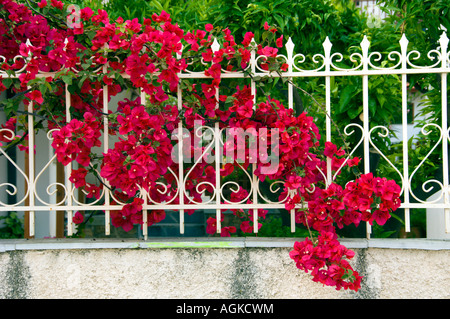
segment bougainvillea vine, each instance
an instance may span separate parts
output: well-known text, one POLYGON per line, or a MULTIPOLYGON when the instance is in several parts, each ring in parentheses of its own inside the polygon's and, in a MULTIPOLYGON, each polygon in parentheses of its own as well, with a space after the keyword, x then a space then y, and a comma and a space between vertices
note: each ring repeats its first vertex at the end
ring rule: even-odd
MULTIPOLYGON (((222 29, 208 24, 202 29, 186 31, 181 29, 166 12, 156 13, 140 23, 137 19, 110 21, 106 11, 87 8, 69 11, 67 5, 58 0, 29 2, 30 7, 8 0, 0 0, 0 69, 3 75, 0 79, 0 91, 10 90, 15 96, 1 104, 8 118, 0 131, 0 141, 5 148, 17 145, 26 151, 27 126, 23 116, 32 114, 41 126, 35 126, 52 132, 52 144, 58 161, 66 166, 76 164, 69 178, 75 187, 84 189, 88 198, 99 199, 106 187, 114 194, 113 204, 123 203, 123 207, 111 213, 111 223, 127 231, 143 223, 143 191, 156 202, 180 203, 181 195, 184 203, 202 202, 202 196, 216 180, 214 165, 202 160, 190 171, 185 187, 191 197, 178 194, 175 187, 179 166, 172 157, 174 142, 170 135, 181 124, 193 135, 197 123, 225 128, 256 132, 255 138, 262 138, 278 157, 277 165, 268 170, 267 154, 252 154, 249 145, 225 144, 223 149, 234 154, 243 151, 240 161, 223 164, 219 175, 224 179, 236 170, 255 166, 254 174, 261 180, 280 180, 285 183, 280 198, 288 197, 284 208, 294 213, 296 223, 306 226, 312 233, 306 240, 296 242, 290 255, 298 268, 311 274, 314 281, 341 289, 359 290, 362 278, 349 264, 355 253, 340 244, 335 229, 364 222, 383 224, 400 205, 400 187, 393 181, 367 174, 360 174, 343 186, 336 182, 325 184, 322 172, 327 170, 327 161, 331 160, 333 172, 338 172, 344 167, 357 167, 360 158, 348 158, 343 150, 331 142, 321 143, 321 136, 313 118, 306 113, 299 114, 268 94, 262 99, 256 96, 249 85, 241 85, 226 91, 222 85, 224 72, 248 70, 252 52, 266 57, 259 65, 262 69, 282 74, 289 66, 276 57, 284 39, 275 26, 264 25, 265 43, 254 44, 252 32, 247 32, 239 44, 228 28, 222 29), (121 100, 114 111, 105 109, 104 103, 128 88, 137 89, 144 93, 121 100), (203 68, 208 81, 200 82, 181 80, 178 75, 188 68, 203 68), (105 152, 101 152, 103 134, 114 136, 116 143, 105 152), (179 87, 183 90, 184 99, 181 108, 173 101, 179 87), (33 101, 33 112, 19 110, 20 100, 27 105, 33 101), (65 108, 66 88, 70 93, 70 119, 65 108), (174 187, 161 192, 161 181, 174 187), (213 49, 214 38, 222 42, 221 48, 213 49), (87 179, 89 175, 96 176, 97 183, 87 179), (10 134, 16 131, 24 131, 22 136, 10 134), (278 136, 266 133, 275 128, 278 136), (103 97, 107 89, 107 101, 103 97)), ((252 233, 255 221, 251 212, 233 208, 231 212, 241 220, 239 228, 243 233, 252 233)), ((165 218, 165 210, 154 210, 148 209, 148 224, 158 223, 165 218)), ((231 192, 230 202, 240 202, 249 196, 243 187, 231 192)), ((221 236, 230 236, 238 232, 236 226, 222 225, 221 236)), ((206 233, 216 233, 217 218, 211 217, 207 220, 206 233)), ((193 143, 182 149, 185 159, 199 151, 193 143)), ((83 223, 83 214, 77 212, 74 217, 74 223, 83 223)), ((258 219, 264 219, 267 211, 259 209, 258 219)))

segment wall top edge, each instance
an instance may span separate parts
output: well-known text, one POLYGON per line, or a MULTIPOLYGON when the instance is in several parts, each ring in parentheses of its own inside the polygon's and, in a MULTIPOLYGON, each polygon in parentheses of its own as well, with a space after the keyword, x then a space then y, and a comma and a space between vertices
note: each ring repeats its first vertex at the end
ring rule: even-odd
MULTIPOLYGON (((178 248, 189 249, 201 249, 221 248, 225 249, 240 248, 292 248, 295 242, 303 240, 302 238, 273 238, 253 237, 250 238, 163 238, 143 240, 135 239, 23 239, 6 239, 0 240, 0 252, 13 251, 42 250, 87 249, 172 249, 178 248)), ((350 249, 379 248, 394 249, 446 250, 450 250, 450 240, 416 239, 340 239, 341 244, 350 249)))

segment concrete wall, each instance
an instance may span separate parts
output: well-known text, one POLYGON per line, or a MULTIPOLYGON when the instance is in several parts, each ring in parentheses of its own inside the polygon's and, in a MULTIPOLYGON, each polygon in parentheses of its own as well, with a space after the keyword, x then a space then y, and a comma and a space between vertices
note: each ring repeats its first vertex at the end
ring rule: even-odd
POLYGON ((210 241, 193 239, 157 241, 65 240, 10 240, 0 241, 0 299, 35 298, 145 298, 214 299, 218 298, 283 299, 313 299, 317 298, 338 299, 418 298, 450 298, 450 241, 408 240, 351 240, 341 242, 357 253, 352 265, 365 277, 360 292, 338 291, 331 287, 324 287, 311 281, 311 277, 296 268, 289 255, 293 243, 292 239, 251 239, 210 241))

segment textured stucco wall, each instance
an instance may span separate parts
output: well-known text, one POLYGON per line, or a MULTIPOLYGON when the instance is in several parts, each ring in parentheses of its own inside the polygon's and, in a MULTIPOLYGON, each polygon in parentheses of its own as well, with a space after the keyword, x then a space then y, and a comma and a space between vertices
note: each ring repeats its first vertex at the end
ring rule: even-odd
POLYGON ((297 269, 289 257, 290 243, 276 245, 258 244, 248 245, 238 242, 230 246, 192 246, 188 247, 164 245, 156 246, 128 243, 124 245, 75 245, 70 246, 46 245, 36 246, 2 245, 0 241, 0 299, 27 298, 178 298, 188 299, 241 298, 259 299, 325 298, 329 299, 384 298, 450 298, 450 249, 406 248, 380 248, 361 245, 353 248, 357 254, 352 264, 365 277, 362 289, 357 293, 346 291, 337 291, 331 287, 324 287, 311 281, 310 276, 297 269))

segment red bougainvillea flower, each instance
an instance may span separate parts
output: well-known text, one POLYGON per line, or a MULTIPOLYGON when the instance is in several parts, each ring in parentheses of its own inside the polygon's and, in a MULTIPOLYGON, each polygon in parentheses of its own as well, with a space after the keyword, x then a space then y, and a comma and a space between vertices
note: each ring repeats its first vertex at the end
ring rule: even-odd
POLYGON ((69 178, 70 181, 78 188, 86 185, 86 183, 85 178, 88 172, 87 171, 84 167, 82 167, 80 168, 72 171, 71 175, 69 178))
POLYGON ((250 221, 244 221, 240 224, 240 228, 243 233, 251 233, 253 232, 253 228, 251 224, 250 225, 250 221))
POLYGON ((211 217, 210 216, 207 220, 206 232, 209 234, 213 234, 216 233, 217 229, 217 222, 215 218, 211 217))
POLYGON ((73 219, 72 219, 75 224, 81 224, 84 220, 84 215, 82 213, 78 212, 76 212, 73 217, 73 219))
POLYGON ((38 90, 33 90, 33 91, 26 93, 25 96, 29 98, 31 100, 39 104, 41 104, 45 101, 44 100, 42 96, 42 93, 38 90))
POLYGON ((47 1, 45 0, 41 0, 38 4, 39 8, 41 8, 41 9, 45 7, 46 5, 47 7, 47 1))
POLYGON ((205 25, 205 29, 207 32, 211 32, 214 28, 215 27, 211 24, 207 24, 205 25))
POLYGON ((64 10, 63 9, 64 4, 60 1, 56 0, 51 0, 51 5, 56 8, 60 10, 64 10))
POLYGON ((221 237, 231 237, 231 235, 232 233, 236 233, 236 227, 234 226, 226 226, 221 228, 221 237))
POLYGON ((276 41, 276 45, 279 49, 280 48, 283 46, 283 35, 281 35, 276 41))

